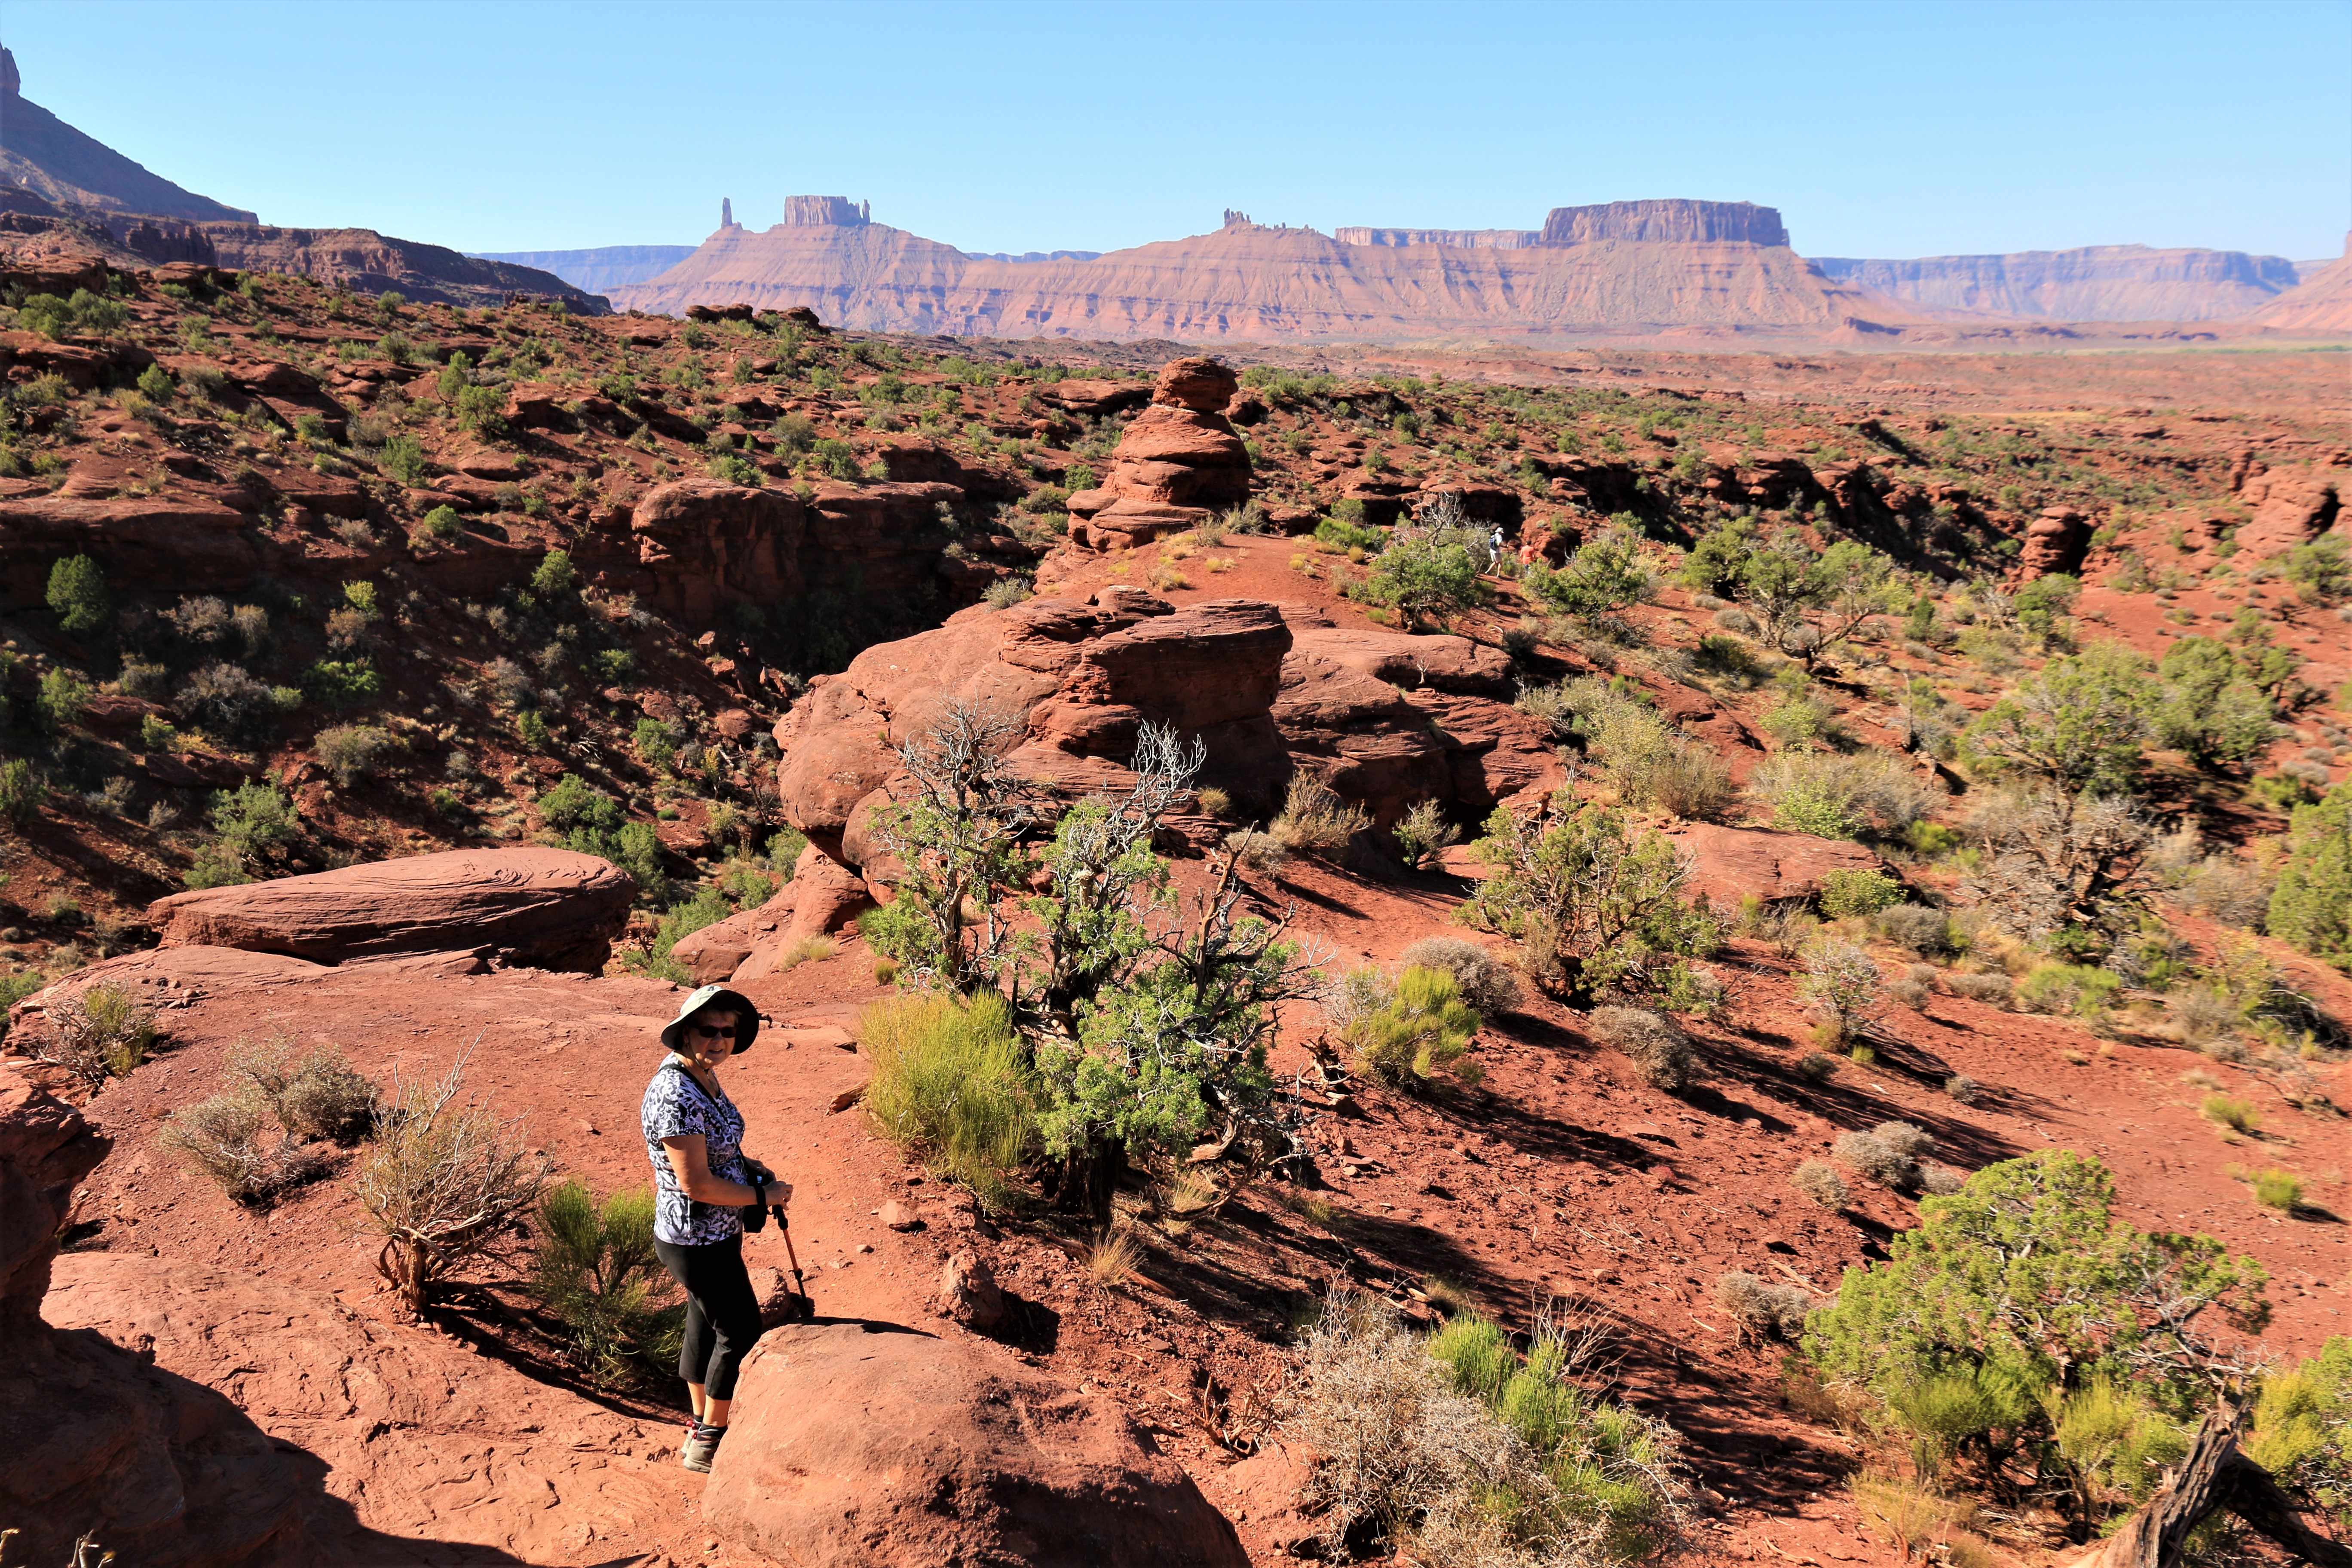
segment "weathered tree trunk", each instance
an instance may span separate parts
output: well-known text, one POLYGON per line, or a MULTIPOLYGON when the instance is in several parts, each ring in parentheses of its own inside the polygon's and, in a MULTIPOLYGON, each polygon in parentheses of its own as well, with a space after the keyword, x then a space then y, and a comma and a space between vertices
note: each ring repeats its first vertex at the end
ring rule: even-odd
POLYGON ((2248 1526, 2316 1568, 2352 1568, 2352 1550, 2312 1532, 2302 1521, 2296 1509, 2266 1471, 2242 1454, 2236 1445, 2247 1415, 2243 1406, 2217 1408, 2204 1421, 2187 1458, 2155 1497, 2097 1549, 2070 1563, 2067 1568, 2179 1568, 2186 1537, 2210 1513, 2218 1508, 2236 1513, 2248 1526))

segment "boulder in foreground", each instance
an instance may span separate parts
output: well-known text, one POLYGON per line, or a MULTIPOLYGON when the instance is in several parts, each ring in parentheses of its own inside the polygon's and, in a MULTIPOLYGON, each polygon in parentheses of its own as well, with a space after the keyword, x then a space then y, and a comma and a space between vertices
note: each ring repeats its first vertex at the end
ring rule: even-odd
POLYGON ((609 956, 611 941, 625 926, 636 885, 625 872, 601 858, 549 847, 445 851, 264 882, 178 893, 155 901, 148 911, 164 947, 205 945, 290 955, 323 963, 410 953, 489 949, 507 963, 597 973, 609 956))
POLYGON ((705 1521, 736 1544, 789 1562, 855 1568, 1246 1568, 1247 1558, 1232 1528, 1170 1458, 1157 1451, 1110 1399, 1077 1394, 1036 1377, 993 1346, 903 1331, 872 1332, 855 1322, 785 1327, 768 1335, 746 1370, 733 1424, 702 1499, 705 1521))

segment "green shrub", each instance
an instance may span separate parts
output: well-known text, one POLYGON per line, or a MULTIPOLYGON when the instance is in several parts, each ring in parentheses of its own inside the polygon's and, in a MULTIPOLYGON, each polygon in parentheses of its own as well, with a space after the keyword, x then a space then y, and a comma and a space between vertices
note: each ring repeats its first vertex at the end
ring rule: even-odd
POLYGON ((262 781, 249 781, 234 791, 215 792, 209 815, 218 847, 240 866, 268 857, 271 852, 290 843, 299 830, 289 798, 262 781))
POLYGON ((0 818, 20 827, 32 821, 46 793, 29 761, 22 758, 0 761, 0 818))
POLYGON ((2352 782, 2337 784, 2320 802, 2295 807, 2285 840, 2286 853, 2267 905, 2266 926, 2270 933, 2340 969, 2352 971, 2352 782))
POLYGON ((530 591, 541 600, 559 600, 575 596, 579 590, 579 579, 569 552, 559 549, 548 551, 528 581, 530 591))
POLYGON ((492 439, 507 433, 507 423, 503 416, 505 397, 499 388, 481 385, 465 385, 457 390, 454 405, 455 417, 460 428, 492 439))
POLYGON ((2120 995, 2121 978, 2108 970, 2055 962, 2037 964, 2016 988, 2016 1001, 2025 1010, 2048 1014, 2071 1013, 2087 1021, 2102 1017, 2120 995))
POLYGON ((1400 974, 1394 994, 1385 1005, 1355 1018, 1346 1035, 1366 1072, 1391 1087, 1422 1089, 1443 1072, 1467 1085, 1476 1084, 1484 1070, 1468 1058, 1469 1044, 1480 1025, 1479 1016, 1462 1002, 1454 977, 1443 970, 1412 965, 1400 974))
POLYGON ((1441 542, 1440 538, 1418 536, 1391 541, 1377 560, 1362 591, 1371 602, 1395 608, 1410 629, 1426 620, 1444 625, 1457 612, 1485 603, 1486 592, 1479 580, 1482 563, 1465 544, 1441 542))
POLYGON ((59 629, 69 637, 83 637, 102 630, 111 620, 112 604, 101 567, 87 554, 60 558, 51 568, 47 585, 47 603, 58 620, 59 629))
POLYGON ((79 722, 93 693, 90 685, 74 671, 58 667, 44 673, 37 689, 36 710, 43 728, 54 734, 79 722))
POLYGON ((2262 1205, 2292 1214, 2303 1205, 2304 1185, 2300 1177, 2284 1170, 2271 1168, 2258 1173, 2253 1179, 2252 1185, 2255 1197, 2262 1205))
POLYGON ((51 1004, 47 1010, 52 1044, 41 1059, 66 1069, 94 1092, 113 1078, 127 1077, 144 1062, 157 1033, 154 1016, 126 985, 101 982, 51 1004))
POLYGON ((1819 902, 1822 914, 1831 919, 1870 917, 1900 902, 1904 895, 1901 884, 1874 869, 1833 869, 1823 876, 1819 902))
MULTIPOLYGON (((415 487, 421 485, 429 473, 429 467, 420 442, 415 437, 403 433, 392 435, 383 443, 375 459, 380 468, 404 486, 415 487)), ((447 511, 455 535, 455 512, 442 506, 425 519, 428 531, 438 531, 433 528, 433 516, 447 511)))
POLYGON ((734 910, 719 889, 714 886, 704 886, 685 900, 673 904, 659 919, 654 937, 645 954, 631 963, 639 972, 682 985, 693 984, 691 975, 671 955, 677 941, 729 917, 734 910))
POLYGON ((984 992, 967 1004, 938 994, 910 994, 875 1004, 862 1013, 857 1030, 858 1048, 875 1063, 864 1097, 865 1113, 879 1132, 923 1158, 937 1172, 964 1184, 992 1207, 1009 1198, 1011 1178, 1037 1138, 1032 1094, 1008 1009, 997 995, 984 992))
POLYGON ((665 1362, 674 1364, 682 1329, 683 1304, 671 1301, 676 1287, 654 1250, 655 1196, 649 1187, 614 1193, 600 1205, 584 1184, 573 1178, 546 1190, 537 1207, 533 1293, 564 1325, 571 1357, 598 1385, 612 1386, 663 1371, 665 1362))
POLYGON ((2262 1119, 2256 1108, 2249 1100, 2218 1092, 2206 1095, 2200 1105, 2200 1113, 2206 1120, 2237 1133, 2251 1134, 2259 1131, 2262 1119))
POLYGON ((2285 579, 2296 585, 2305 602, 2330 605, 2352 597, 2352 546, 2339 531, 2331 531, 2312 542, 2288 551, 2281 565, 2285 579))
POLYGON ((516 720, 516 732, 519 742, 531 751, 544 752, 552 748, 553 741, 551 731, 544 718, 536 710, 526 709, 518 713, 516 720))
POLYGON ((432 509, 422 521, 421 529, 429 537, 445 542, 456 541, 462 536, 463 529, 459 516, 454 509, 446 505, 440 505, 432 509))
POLYGON ((1460 829, 1445 820, 1442 807, 1433 799, 1417 803, 1390 830, 1407 866, 1418 868, 1433 863, 1444 849, 1460 840, 1460 829))
POLYGON ((382 695, 383 679, 369 661, 362 659, 320 659, 310 666, 304 678, 305 688, 310 695, 330 707, 340 709, 370 703, 382 695))
POLYGON ((847 442, 833 437, 816 439, 810 448, 810 458, 821 471, 837 479, 855 480, 860 477, 856 449, 847 442))
POLYGON ((1343 552, 1360 550, 1370 555, 1377 554, 1388 544, 1389 537, 1386 531, 1328 516, 1318 520, 1313 537, 1318 542, 1343 552))
POLYGON ((404 742, 385 729, 373 725, 340 725, 320 731, 312 745, 320 763, 332 775, 339 787, 349 789, 374 773, 393 755, 405 749, 404 742))
POLYGON ((677 755, 677 742, 670 729, 660 721, 648 716, 640 718, 635 723, 633 734, 633 744, 640 758, 652 767, 665 769, 670 766, 677 755))

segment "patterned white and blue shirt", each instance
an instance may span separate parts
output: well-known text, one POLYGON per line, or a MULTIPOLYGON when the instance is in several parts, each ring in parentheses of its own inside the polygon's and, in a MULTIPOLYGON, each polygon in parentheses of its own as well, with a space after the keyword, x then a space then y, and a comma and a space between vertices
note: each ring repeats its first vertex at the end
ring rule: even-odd
POLYGON ((740 1150, 745 1122, 721 1086, 710 1096, 673 1058, 655 1073, 642 1101, 641 1123, 655 1173, 656 1205, 654 1231, 656 1239, 677 1246, 699 1246, 726 1241, 741 1232, 741 1222, 736 1207, 691 1201, 681 1187, 661 1140, 699 1134, 705 1141, 709 1169, 715 1176, 749 1184, 749 1172, 740 1150))

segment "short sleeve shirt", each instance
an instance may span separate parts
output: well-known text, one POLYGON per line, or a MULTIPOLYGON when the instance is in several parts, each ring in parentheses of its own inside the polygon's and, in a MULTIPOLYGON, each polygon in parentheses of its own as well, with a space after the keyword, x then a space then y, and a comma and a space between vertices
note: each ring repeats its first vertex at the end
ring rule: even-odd
POLYGON ((662 1142, 663 1139, 696 1135, 704 1137, 709 1168, 714 1176, 747 1184, 750 1176, 740 1149, 745 1123, 722 1088, 709 1095, 686 1069, 667 1062, 652 1078, 642 1102, 641 1123, 655 1174, 656 1203, 654 1233, 656 1239, 678 1246, 698 1246, 725 1241, 741 1232, 741 1222, 736 1207, 692 1201, 683 1191, 662 1142))

